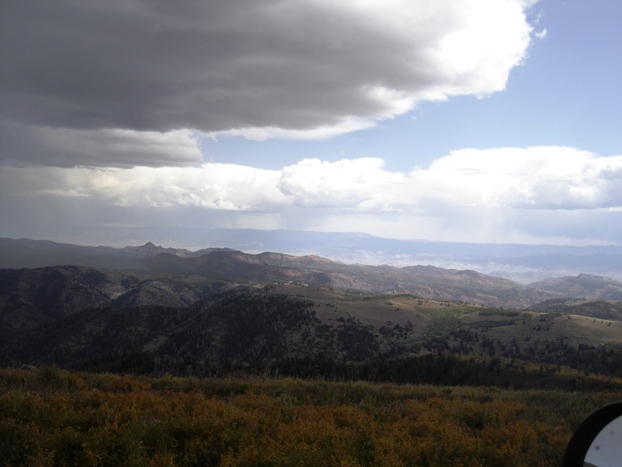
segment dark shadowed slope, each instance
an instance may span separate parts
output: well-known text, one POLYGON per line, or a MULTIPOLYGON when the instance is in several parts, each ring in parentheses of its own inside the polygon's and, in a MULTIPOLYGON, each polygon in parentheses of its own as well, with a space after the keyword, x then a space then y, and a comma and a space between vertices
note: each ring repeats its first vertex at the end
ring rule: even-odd
POLYGON ((125 307, 143 305, 162 305, 176 307, 183 307, 192 304, 219 286, 210 279, 202 276, 181 277, 169 274, 154 275, 72 266, 55 267, 31 269, 10 269, 0 270, 0 332, 23 329, 46 323, 83 310, 111 306, 125 307))

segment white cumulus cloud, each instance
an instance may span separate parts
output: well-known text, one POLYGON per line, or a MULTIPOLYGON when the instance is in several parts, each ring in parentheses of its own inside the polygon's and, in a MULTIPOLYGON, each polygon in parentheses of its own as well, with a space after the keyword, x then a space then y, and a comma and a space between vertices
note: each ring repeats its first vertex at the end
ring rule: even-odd
POLYGON ((456 150, 437 160, 428 168, 417 168, 407 173, 387 170, 381 158, 344 159, 335 163, 308 158, 275 171, 231 164, 209 163, 190 167, 74 168, 32 167, 5 167, 0 173, 0 208, 12 212, 11 223, 19 222, 20 216, 30 219, 29 213, 46 205, 45 215, 54 219, 72 212, 71 219, 93 218, 98 213, 114 213, 114 218, 137 219, 147 226, 163 218, 188 226, 210 221, 210 226, 257 227, 269 218, 270 228, 301 228, 318 230, 359 231, 389 237, 468 241, 515 242, 572 242, 571 236, 592 241, 619 237, 622 227, 620 216, 622 209, 622 156, 603 157, 573 147, 541 147, 456 150))
POLYGON ((207 209, 277 211, 285 207, 297 206, 311 211, 318 208, 359 212, 431 212, 442 206, 453 210, 468 206, 557 210, 622 208, 622 156, 603 157, 573 148, 554 147, 471 149, 457 150, 437 160, 427 169, 417 168, 408 173, 387 171, 384 167, 384 161, 378 158, 344 159, 333 163, 309 158, 278 170, 268 170, 232 164, 207 163, 194 167, 151 168, 147 167, 96 169, 82 168, 8 167, 3 170, 3 185, 12 187, 16 193, 39 193, 98 198, 120 205, 133 206, 158 206, 190 205, 207 209))
POLYGON ((505 148, 482 150, 469 149, 456 151, 434 162, 427 173, 419 174, 425 177, 440 178, 451 182, 458 197, 468 204, 498 206, 510 206, 537 209, 592 209, 618 207, 622 206, 622 196, 619 189, 622 175, 622 156, 610 157, 599 157, 589 152, 567 147, 531 147, 527 148, 505 148))

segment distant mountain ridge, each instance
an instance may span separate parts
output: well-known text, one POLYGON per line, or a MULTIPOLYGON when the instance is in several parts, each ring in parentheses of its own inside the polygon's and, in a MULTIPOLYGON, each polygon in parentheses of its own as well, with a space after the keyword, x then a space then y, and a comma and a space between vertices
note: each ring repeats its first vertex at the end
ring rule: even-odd
POLYGON ((154 256, 165 253, 174 255, 182 258, 199 257, 214 251, 235 251, 229 248, 209 248, 193 251, 181 248, 176 248, 157 246, 151 242, 147 242, 146 244, 139 246, 127 246, 121 249, 111 248, 111 254, 117 256, 142 258, 154 256))
POLYGON ((88 247, 43 241, 0 239, 0 265, 6 268, 10 264, 12 268, 33 268, 32 264, 70 265, 157 274, 193 275, 227 280, 256 282, 291 281, 375 293, 405 293, 438 300, 461 301, 476 304, 523 309, 549 299, 564 298, 622 299, 622 284, 612 279, 586 274, 542 281, 524 286, 510 280, 486 275, 475 271, 448 269, 422 265, 401 267, 345 264, 314 255, 300 256, 271 252, 266 252, 254 255, 226 248, 209 248, 196 251, 158 246, 150 242, 138 247, 115 248, 111 247, 88 247))
POLYGON ((561 294, 565 297, 577 297, 596 300, 597 299, 622 299, 622 283, 609 278, 586 274, 581 274, 575 277, 565 277, 543 280, 528 285, 527 288, 536 288, 556 292, 561 294))
MULTIPOLYGON (((127 245, 143 245, 148 242, 158 245, 174 246, 180 249, 199 250, 209 246, 232 249, 255 254, 267 251, 275 251, 297 256, 314 255, 350 264, 391 265, 400 267, 415 265, 430 265, 446 269, 471 270, 525 284, 549 278, 577 275, 583 273, 607 277, 622 281, 622 246, 612 245, 546 245, 498 243, 490 244, 420 240, 408 240, 385 238, 354 232, 320 232, 316 231, 207 228, 186 228, 182 226, 158 227, 109 227, 75 229, 70 232, 51 234, 56 236, 48 239, 78 245, 109 245, 122 249, 127 245)), ((2 263, 3 244, 0 238, 0 263, 2 263)), ((45 266, 53 264, 32 264, 25 267, 45 266)), ((13 236, 7 232, 4 237, 13 236)), ((31 238, 38 238, 35 232, 31 238)))
POLYGON ((181 248, 174 248, 157 246, 150 241, 140 246, 127 246, 123 248, 118 248, 106 246, 85 246, 54 242, 46 240, 39 240, 0 238, 0 269, 13 268, 34 268, 50 266, 71 265, 98 267, 114 267, 117 263, 123 268, 132 268, 132 259, 145 258, 165 253, 184 258, 198 257, 213 251, 235 251, 228 248, 209 248, 193 251, 181 248), (125 263, 118 259, 126 259, 125 263))

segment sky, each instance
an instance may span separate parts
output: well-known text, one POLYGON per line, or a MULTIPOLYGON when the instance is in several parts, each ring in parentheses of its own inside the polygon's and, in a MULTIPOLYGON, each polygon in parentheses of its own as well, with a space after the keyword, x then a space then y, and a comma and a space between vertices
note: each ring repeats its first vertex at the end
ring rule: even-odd
POLYGON ((0 236, 66 240, 78 229, 129 228, 239 228, 358 232, 389 238, 466 242, 571 245, 622 245, 622 2, 616 0, 351 0, 340 2, 321 0, 146 1, 142 0, 81 1, 3 0, 0 11, 0 236))

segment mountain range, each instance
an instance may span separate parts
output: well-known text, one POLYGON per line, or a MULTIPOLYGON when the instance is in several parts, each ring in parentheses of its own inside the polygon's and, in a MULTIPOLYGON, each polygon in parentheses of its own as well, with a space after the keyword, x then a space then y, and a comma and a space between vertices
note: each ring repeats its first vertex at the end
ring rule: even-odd
MULTIPOLYGON (((142 245, 150 241, 156 244, 176 246, 178 251, 186 250, 194 252, 209 246, 232 249, 256 254, 267 251, 275 251, 296 256, 314 255, 350 264, 389 265, 397 266, 428 265, 449 269, 472 270, 485 274, 508 279, 524 284, 555 277, 574 276, 583 273, 607 277, 622 281, 622 246, 608 245, 583 246, 563 245, 507 244, 487 244, 395 239, 378 237, 360 233, 283 230, 185 228, 180 226, 154 228, 124 227, 108 226, 95 229, 77 229, 70 235, 58 233, 57 241, 82 245, 111 245, 122 251, 126 245, 142 245)), ((53 240, 57 237, 53 236, 46 239, 53 240)), ((0 260, 3 252, 0 246, 0 260)))
MULTIPOLYGON (((526 285, 470 270, 445 269, 429 265, 402 266, 347 264, 314 255, 298 256, 272 252, 251 254, 226 248, 211 248, 194 251, 158 246, 150 242, 140 246, 118 248, 77 246, 46 241, 0 239, 0 355, 11 360, 105 370, 133 368, 183 371, 190 364, 190 374, 206 374, 208 367, 220 371, 230 363, 266 366, 272 361, 326 355, 349 361, 449 352, 467 355, 498 355, 539 362, 572 364, 587 371, 597 369, 586 351, 595 352, 600 346, 622 341, 622 284, 614 279, 587 274, 543 280, 526 285)), ((617 353, 597 362, 609 362, 603 371, 611 375, 617 367, 617 353)))
POLYGON ((524 285, 505 279, 467 270, 446 269, 428 265, 398 267, 385 265, 347 264, 312 255, 299 256, 270 252, 251 254, 226 248, 208 248, 195 251, 157 246, 150 242, 141 246, 120 248, 79 246, 45 241, 0 239, 0 268, 11 269, 67 265, 162 274, 178 274, 242 281, 293 281, 373 293, 406 293, 431 299, 461 301, 474 304, 522 309, 550 299, 563 298, 622 299, 622 283, 609 278, 586 274, 545 280, 524 285))

